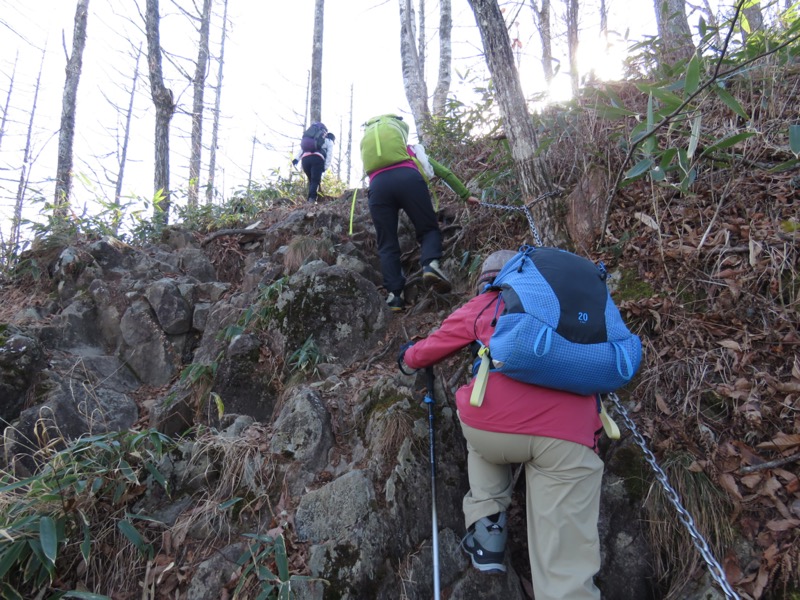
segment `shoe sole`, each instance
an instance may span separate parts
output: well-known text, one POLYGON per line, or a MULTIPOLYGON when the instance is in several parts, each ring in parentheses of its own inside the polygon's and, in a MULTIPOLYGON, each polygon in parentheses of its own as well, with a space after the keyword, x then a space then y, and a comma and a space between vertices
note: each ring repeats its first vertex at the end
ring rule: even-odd
POLYGON ((507 572, 506 566, 504 564, 495 562, 481 563, 477 562, 474 555, 462 542, 461 548, 464 552, 470 558, 472 566, 476 569, 487 574, 503 574, 507 572))
POLYGON ((503 574, 507 572, 505 565, 496 563, 482 564, 476 562, 474 558, 470 555, 472 566, 483 573, 490 574, 503 574))
POLYGON ((423 282, 429 287, 440 293, 446 293, 451 291, 452 287, 449 281, 438 276, 434 273, 423 273, 423 282))

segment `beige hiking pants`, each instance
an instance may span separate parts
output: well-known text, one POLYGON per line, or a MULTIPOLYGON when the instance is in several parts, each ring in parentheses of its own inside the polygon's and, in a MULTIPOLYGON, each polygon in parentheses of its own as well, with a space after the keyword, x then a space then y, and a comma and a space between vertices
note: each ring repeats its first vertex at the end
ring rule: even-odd
POLYGON ((545 437, 489 432, 472 428, 462 423, 462 429, 467 442, 470 491, 464 496, 463 507, 467 527, 479 519, 509 509, 513 484, 511 464, 525 464, 527 506, 526 510, 529 557, 536 600, 600 600, 600 593, 592 581, 600 566, 600 550, 598 529, 599 505, 603 463, 593 450, 577 443, 545 437))

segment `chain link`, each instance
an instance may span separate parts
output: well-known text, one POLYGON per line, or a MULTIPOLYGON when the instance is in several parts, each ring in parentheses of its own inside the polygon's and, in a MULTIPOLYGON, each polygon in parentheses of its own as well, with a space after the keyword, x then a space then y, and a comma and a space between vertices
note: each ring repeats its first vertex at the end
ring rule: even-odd
POLYGON ((668 498, 677 511, 679 520, 688 530, 693 543, 708 566, 710 574, 729 599, 739 600, 740 598, 732 588, 726 578, 722 567, 713 555, 706 541, 695 525, 693 518, 683 506, 677 491, 670 485, 666 474, 658 464, 655 457, 648 447, 645 440, 623 406, 615 393, 606 395, 611 401, 616 411, 630 431, 635 441, 640 447, 647 461, 654 472, 657 479, 666 492, 668 498))
MULTIPOLYGON (((522 212, 524 213, 528 221, 531 232, 533 236, 535 245, 539 247, 543 246, 542 242, 537 229, 532 215, 527 205, 517 206, 511 206, 498 204, 494 204, 482 201, 479 206, 490 208, 513 211, 522 212)), ((535 204, 548 197, 555 195, 557 194, 554 192, 550 192, 540 196, 534 200, 531 204, 535 204)))

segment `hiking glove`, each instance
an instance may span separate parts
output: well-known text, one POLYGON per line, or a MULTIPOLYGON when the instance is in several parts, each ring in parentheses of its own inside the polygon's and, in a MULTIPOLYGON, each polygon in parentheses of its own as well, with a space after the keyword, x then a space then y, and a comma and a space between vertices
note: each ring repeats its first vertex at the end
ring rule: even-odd
POLYGON ((293 159, 292 164, 293 166, 297 166, 298 162, 298 159, 293 159))
POLYGON ((413 342, 410 341, 401 346, 399 354, 397 360, 398 365, 401 371, 405 374, 410 374, 403 368, 404 364, 404 357, 407 350, 412 346, 413 346, 413 342))

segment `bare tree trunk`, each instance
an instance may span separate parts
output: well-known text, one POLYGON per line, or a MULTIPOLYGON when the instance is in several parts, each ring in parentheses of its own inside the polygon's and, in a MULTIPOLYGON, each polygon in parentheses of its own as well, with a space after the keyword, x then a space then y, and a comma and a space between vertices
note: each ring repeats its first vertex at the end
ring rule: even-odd
POLYGON ((661 38, 662 48, 659 59, 661 64, 674 64, 681 61, 690 59, 695 51, 685 10, 685 0, 654 0, 655 12, 657 21, 659 37, 661 38))
POLYGON ((324 0, 316 0, 315 4, 311 78, 310 101, 310 122, 317 122, 322 121, 321 115, 322 83, 323 30, 324 20, 324 0))
MULTIPOLYGON (((9 83, 9 87, 3 111, 2 121, 0 121, 0 148, 2 145, 2 140, 4 136, 10 102, 14 85, 15 76, 18 59, 18 51, 17 51, 9 83)), ((352 98, 351 100, 351 113, 352 111, 352 98)))
POLYGON ((54 205, 54 215, 62 219, 66 217, 69 206, 73 160, 73 145, 74 135, 77 91, 82 67, 82 56, 86 42, 89 0, 78 0, 75 14, 72 52, 68 59, 66 70, 66 80, 62 100, 62 111, 58 147, 58 156, 54 205))
POLYGON ((572 93, 573 97, 577 97, 580 87, 580 75, 577 54, 578 56, 579 7, 579 0, 566 0, 567 8, 566 12, 567 32, 568 50, 570 66, 570 76, 572 93))
POLYGON ((191 139, 191 147, 188 194, 187 203, 190 208, 196 208, 198 203, 199 185, 202 149, 202 134, 204 98, 209 50, 209 35, 212 0, 203 0, 203 6, 200 24, 200 35, 197 61, 193 83, 193 101, 191 139))
POLYGON ((747 22, 748 28, 742 28, 742 33, 744 41, 750 38, 751 35, 764 29, 764 19, 760 4, 754 4, 754 5, 743 8, 742 12, 747 22))
POLYGON ((440 0, 439 50, 439 60, 438 79, 432 101, 432 113, 436 116, 444 116, 447 98, 451 82, 452 60, 452 11, 451 0, 440 0))
POLYGON ((160 19, 158 0, 146 0, 146 30, 148 46, 148 58, 151 93, 156 112, 154 144, 155 151, 154 168, 154 224, 158 230, 169 223, 170 202, 171 204, 169 181, 169 135, 170 123, 175 107, 172 91, 165 86, 163 79, 159 25, 160 19))
POLYGON ((542 50, 542 64, 545 79, 549 88, 554 76, 553 68, 552 45, 552 40, 550 20, 550 0, 541 0, 541 8, 537 8, 536 0, 530 0, 531 6, 534 13, 536 25, 540 34, 542 50))
MULTIPOLYGON (((602 42, 602 46, 603 52, 607 55, 609 49, 608 28, 608 8, 605 0, 600 0, 599 10, 600 22, 600 38, 602 42)), ((592 81, 596 81, 596 74, 593 66, 590 72, 590 78, 592 81)))
POLYGON ((608 10, 606 0, 600 0, 599 12, 600 14, 600 34, 602 39, 605 43, 605 46, 607 46, 608 40, 608 10))
POLYGON ((311 85, 311 73, 309 70, 307 73, 307 84, 305 104, 305 108, 304 119, 306 119, 304 123, 304 128, 309 124, 310 114, 310 107, 311 85))
POLYGON ((346 154, 347 162, 347 166, 346 181, 349 186, 350 176, 352 172, 352 153, 353 131, 353 116, 354 111, 353 107, 354 95, 354 87, 351 82, 350 108, 349 113, 349 123, 346 154))
POLYGON ((337 179, 341 180, 342 161, 343 145, 341 142, 343 141, 343 122, 340 117, 340 127, 338 135, 340 142, 337 146, 336 173, 337 179))
POLYGON ((421 64, 416 45, 416 21, 414 8, 412 0, 399 0, 401 31, 401 58, 404 88, 416 125, 417 133, 425 143, 425 133, 430 117, 430 112, 427 100, 427 89, 421 64))
POLYGON ((426 29, 426 21, 425 0, 419 0, 419 33, 417 37, 417 54, 419 58, 419 67, 424 79, 426 56, 426 47, 425 43, 426 29))
MULTIPOLYGON (((497 0, 469 0, 482 38, 488 68, 496 87, 499 106, 514 163, 522 184, 524 201, 528 203, 537 196, 550 190, 551 186, 545 166, 535 154, 538 147, 535 131, 515 66, 509 36, 497 0)), ((541 233, 551 240, 555 240, 556 226, 555 216, 545 211, 543 203, 537 202, 531 209, 541 233)))
POLYGON ((252 176, 254 161, 255 148, 258 140, 257 140, 256 136, 253 136, 252 141, 251 154, 248 173, 248 181, 246 195, 248 200, 250 200, 252 181, 252 176))
POLYGON ((38 96, 45 55, 45 51, 43 51, 39 72, 37 76, 32 108, 31 108, 22 165, 20 172, 20 177, 10 232, 9 245, 12 249, 16 248, 20 242, 20 231, 22 216, 21 216, 27 184, 28 169, 31 165, 31 141, 35 114, 38 101, 38 96))
POLYGON ((227 18, 228 0, 224 0, 222 31, 220 43, 220 53, 218 61, 218 65, 217 82, 215 92, 215 102, 210 153, 208 182, 206 188, 206 202, 209 206, 213 201, 215 179, 216 157, 220 116, 221 97, 223 74, 225 39, 226 41, 227 18))
POLYGON ((119 224, 119 216, 121 209, 121 197, 124 172, 126 164, 134 102, 139 73, 139 62, 141 55, 141 44, 137 51, 136 60, 129 101, 129 105, 126 115, 123 141, 119 163, 119 168, 115 188, 114 204, 116 211, 116 215, 113 221, 113 229, 116 234, 119 224))
POLYGON ((709 0, 702 0, 705 8, 706 20, 708 24, 712 27, 714 31, 714 35, 717 47, 722 48, 722 40, 721 36, 719 32, 718 23, 715 12, 710 5, 709 0))

